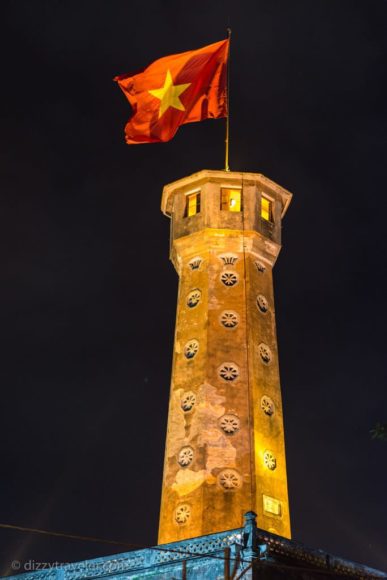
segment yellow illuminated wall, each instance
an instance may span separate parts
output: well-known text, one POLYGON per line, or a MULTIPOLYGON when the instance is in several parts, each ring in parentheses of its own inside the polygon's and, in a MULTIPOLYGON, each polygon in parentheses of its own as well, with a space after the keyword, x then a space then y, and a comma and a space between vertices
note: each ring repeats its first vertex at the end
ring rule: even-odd
POLYGON ((240 527, 245 512, 252 510, 258 513, 258 527, 290 538, 290 527, 282 408, 276 335, 272 269, 280 250, 281 221, 292 195, 260 174, 204 171, 164 187, 162 209, 172 220, 171 258, 179 275, 179 288, 160 518, 159 544, 240 527), (194 187, 200 191, 200 212, 187 216, 185 193, 194 187), (274 226, 268 233, 263 223, 262 202, 265 192, 272 200, 270 210, 274 226))

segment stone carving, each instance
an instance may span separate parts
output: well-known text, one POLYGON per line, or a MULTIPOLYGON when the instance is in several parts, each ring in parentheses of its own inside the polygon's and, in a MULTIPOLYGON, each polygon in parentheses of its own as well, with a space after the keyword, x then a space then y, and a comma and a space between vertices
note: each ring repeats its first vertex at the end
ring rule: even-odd
MULTIPOLYGON (((170 405, 172 420, 169 424, 169 438, 167 446, 168 472, 171 478, 173 492, 184 502, 190 494, 206 483, 210 485, 217 485, 217 475, 221 469, 236 468, 237 443, 240 435, 230 436, 221 430, 219 424, 219 419, 228 412, 225 406, 226 398, 225 393, 226 389, 234 388, 235 383, 226 384, 222 379, 221 383, 216 387, 208 383, 197 384, 193 387, 196 398, 196 402, 193 408, 188 412, 181 410, 181 400, 188 390, 173 389, 170 405), (191 464, 186 467, 178 466, 178 456, 180 451, 183 446, 191 446, 194 451, 194 458, 191 464)), ((229 411, 234 414, 234 409, 229 411)))
POLYGON ((202 258, 198 257, 194 257, 196 258, 191 259, 188 264, 191 270, 197 270, 199 269, 202 262, 202 258))
POLYGON ((262 360, 265 364, 269 364, 271 362, 272 358, 272 354, 270 349, 266 344, 262 343, 261 343, 258 348, 259 348, 259 353, 262 360))
POLYGON ((223 311, 220 317, 220 321, 223 326, 228 329, 232 329, 236 327, 237 326, 239 322, 239 318, 238 314, 233 311, 223 311))
POLYGON ((219 424, 222 430, 228 435, 232 435, 237 432, 240 428, 240 422, 239 418, 235 415, 229 414, 225 415, 219 419, 219 424))
POLYGON ((265 395, 261 397, 261 408, 264 412, 265 414, 269 416, 273 415, 275 410, 275 406, 273 401, 269 396, 265 395))
POLYGON ((242 484, 242 479, 240 475, 236 470, 230 469, 224 469, 219 473, 218 478, 218 482, 221 487, 226 491, 232 491, 240 488, 242 484))
POLYGON ((276 463, 276 459, 274 455, 271 451, 265 451, 263 457, 265 466, 270 470, 274 471, 275 470, 277 465, 276 463))
POLYGON ((186 412, 191 411, 194 406, 196 402, 196 396, 193 392, 189 391, 184 393, 181 399, 181 408, 186 412))
POLYGON ((233 254, 224 254, 220 256, 219 257, 224 265, 229 265, 234 266, 238 259, 238 256, 237 256, 233 254))
POLYGON ((192 308, 196 307, 199 303, 201 299, 201 291, 198 289, 194 289, 188 294, 186 303, 189 308, 192 308))
POLYGON ((187 523, 191 516, 191 509, 189 505, 187 504, 182 504, 176 508, 175 511, 175 520, 178 524, 182 525, 187 523))
POLYGON ((194 453, 193 449, 189 446, 185 446, 179 451, 178 458, 178 462, 180 466, 185 467, 186 467, 192 463, 194 455, 194 453))
POLYGON ((264 273, 266 269, 265 265, 261 262, 257 261, 255 261, 255 265, 259 273, 264 273))
POLYGON ((266 313, 267 312, 269 308, 269 304, 266 298, 261 294, 260 293, 257 297, 256 302, 258 308, 262 313, 266 313))
POLYGON ((221 281, 225 286, 230 287, 234 286, 238 281, 238 275, 234 272, 226 271, 222 273, 220 277, 221 281))
POLYGON ((191 359, 195 357, 199 349, 199 344, 197 340, 193 339, 186 343, 186 344, 184 348, 184 354, 187 359, 191 359))
POLYGON ((225 362, 219 369, 219 374, 222 379, 228 382, 231 382, 235 380, 239 377, 239 371, 238 366, 233 363, 229 362, 225 362))

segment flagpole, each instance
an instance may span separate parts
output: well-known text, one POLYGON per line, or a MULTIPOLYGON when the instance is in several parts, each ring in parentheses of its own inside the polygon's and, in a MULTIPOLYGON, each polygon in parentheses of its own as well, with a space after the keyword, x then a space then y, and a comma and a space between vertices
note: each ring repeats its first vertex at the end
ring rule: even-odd
POLYGON ((230 68, 230 56, 231 36, 231 32, 232 34, 231 28, 227 28, 228 39, 229 41, 228 53, 227 72, 227 110, 226 125, 225 148, 225 171, 230 171, 229 162, 229 134, 230 124, 229 119, 230 115, 229 111, 230 111, 230 68))

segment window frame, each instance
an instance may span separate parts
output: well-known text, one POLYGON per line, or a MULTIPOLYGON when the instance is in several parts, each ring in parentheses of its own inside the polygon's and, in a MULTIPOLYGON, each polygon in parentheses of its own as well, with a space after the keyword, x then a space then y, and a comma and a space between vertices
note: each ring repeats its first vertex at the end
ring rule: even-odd
POLYGON ((185 201, 184 214, 184 218, 188 218, 193 217, 201 212, 201 189, 196 190, 185 193, 185 201), (195 209, 194 213, 190 213, 190 201, 195 199, 195 209))
POLYGON ((220 187, 220 211, 227 211, 233 213, 241 213, 243 210, 243 188, 241 187, 225 185, 220 187), (227 201, 224 201, 224 193, 228 192, 239 192, 239 209, 231 209, 230 204, 230 193, 228 195, 227 201), (223 206, 227 204, 227 208, 223 206))
POLYGON ((260 201, 260 219, 264 222, 270 224, 274 224, 274 202, 275 200, 265 193, 261 192, 260 201), (267 201, 268 203, 268 211, 267 209, 268 218, 264 217, 263 212, 264 212, 263 205, 263 200, 267 201))

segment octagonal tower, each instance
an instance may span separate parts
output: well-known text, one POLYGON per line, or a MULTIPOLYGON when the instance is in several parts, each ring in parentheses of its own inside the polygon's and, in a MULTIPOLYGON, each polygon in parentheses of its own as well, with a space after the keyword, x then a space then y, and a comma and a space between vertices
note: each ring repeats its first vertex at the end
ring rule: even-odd
POLYGON ((160 518, 159 543, 166 543, 240 527, 245 513, 251 510, 257 512, 259 528, 290 538, 290 527, 283 422, 276 333, 272 270, 281 247, 281 222, 293 195, 261 174, 204 170, 163 187, 162 212, 171 218, 171 258, 179 276, 179 288, 160 518))

